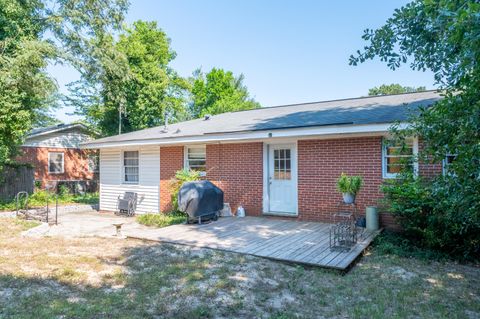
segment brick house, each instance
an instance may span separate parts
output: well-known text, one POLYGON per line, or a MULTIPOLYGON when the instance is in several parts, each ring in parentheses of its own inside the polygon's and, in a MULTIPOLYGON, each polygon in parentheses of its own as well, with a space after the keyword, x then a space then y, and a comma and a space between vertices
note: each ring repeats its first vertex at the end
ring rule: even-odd
POLYGON ((95 150, 84 150, 80 149, 80 143, 89 141, 93 139, 95 135, 84 124, 61 124, 32 130, 26 138, 24 143, 21 148, 22 154, 16 159, 20 162, 29 163, 34 166, 34 177, 37 185, 41 185, 41 187, 53 188, 60 184, 64 184, 73 190, 95 190, 98 177, 98 152, 95 150))
MULTIPOLYGON (((399 158, 414 156, 422 145, 418 138, 412 137, 406 153, 399 155, 394 144, 389 139, 389 129, 393 123, 398 122, 405 127, 410 112, 416 112, 420 106, 428 106, 441 98, 439 92, 428 92, 359 98, 273 107, 215 115, 162 127, 157 127, 96 140, 82 144, 86 148, 100 149, 100 210, 115 211, 116 198, 126 191, 138 192, 139 198, 137 213, 156 212, 167 212, 170 208, 169 182, 178 169, 191 168, 204 171, 206 177, 225 191, 225 199, 235 211, 240 204, 245 208, 247 215, 288 217, 293 219, 329 222, 342 196, 336 189, 336 180, 342 172, 363 176, 364 185, 357 197, 358 212, 364 212, 366 205, 377 205, 382 196, 380 186, 387 179, 395 178, 401 166, 399 158)), ((411 168, 418 174, 434 174, 441 172, 442 164, 414 163, 411 168)), ((392 218, 387 214, 382 214, 382 223, 387 226, 393 226, 392 218)))

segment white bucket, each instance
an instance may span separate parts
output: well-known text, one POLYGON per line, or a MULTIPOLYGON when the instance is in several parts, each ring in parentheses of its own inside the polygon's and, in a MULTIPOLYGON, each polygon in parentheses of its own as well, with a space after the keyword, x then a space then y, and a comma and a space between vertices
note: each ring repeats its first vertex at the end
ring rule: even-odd
POLYGON ((245 208, 244 210, 243 206, 240 205, 237 210, 237 217, 245 217, 245 208))

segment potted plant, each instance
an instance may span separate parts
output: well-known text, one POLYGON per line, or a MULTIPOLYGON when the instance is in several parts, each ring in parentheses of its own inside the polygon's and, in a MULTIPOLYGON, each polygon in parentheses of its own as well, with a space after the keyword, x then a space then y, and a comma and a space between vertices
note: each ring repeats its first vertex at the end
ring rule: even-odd
POLYGON ((355 202, 356 195, 362 186, 363 181, 361 176, 349 176, 343 172, 337 181, 337 189, 342 193, 344 202, 347 204, 351 204, 355 202))

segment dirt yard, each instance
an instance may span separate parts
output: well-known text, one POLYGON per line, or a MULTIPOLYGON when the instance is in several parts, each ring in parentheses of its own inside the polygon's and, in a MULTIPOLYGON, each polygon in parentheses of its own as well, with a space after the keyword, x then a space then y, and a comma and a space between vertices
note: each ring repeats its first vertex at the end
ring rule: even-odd
POLYGON ((451 263, 433 263, 387 255, 380 255, 373 247, 348 274, 342 275, 337 272, 284 264, 259 258, 202 249, 121 239, 81 238, 27 238, 20 235, 21 231, 31 228, 32 224, 8 218, 0 218, 0 318, 240 318, 476 318, 480 318, 480 268, 451 263))

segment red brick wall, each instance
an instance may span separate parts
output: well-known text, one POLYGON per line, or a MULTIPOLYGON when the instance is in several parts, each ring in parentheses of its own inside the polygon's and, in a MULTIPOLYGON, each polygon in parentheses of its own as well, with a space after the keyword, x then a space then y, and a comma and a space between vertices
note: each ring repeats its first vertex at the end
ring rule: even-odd
MULTIPOLYGON (((322 140, 298 140, 298 188, 299 220, 307 220, 328 222, 332 221, 332 215, 337 209, 337 204, 342 201, 342 196, 336 189, 336 181, 342 172, 352 175, 361 175, 364 180, 364 185, 357 196, 358 211, 360 215, 364 214, 366 205, 379 206, 379 201, 382 197, 380 187, 383 182, 382 173, 382 137, 361 137, 353 138, 322 140)), ((207 178, 225 191, 225 202, 230 203, 233 212, 240 204, 244 206, 248 215, 262 215, 263 185, 263 144, 259 142, 252 143, 212 144, 207 146, 207 178)), ((170 181, 176 171, 183 168, 184 158, 184 146, 160 147, 161 166, 160 171, 160 185, 161 189, 160 202, 161 211, 165 212, 171 209, 170 181)), ((398 228, 392 216, 383 212, 380 216, 382 227, 398 228)), ((427 164, 420 164, 420 171, 438 174, 438 167, 427 164)))
POLYGON ((22 147, 22 155, 16 159, 20 162, 33 164, 35 168, 35 172, 34 174, 35 180, 42 182, 42 187, 44 187, 48 184, 55 181, 84 180, 90 180, 96 178, 96 175, 88 171, 88 154, 93 151, 76 149, 37 147, 22 147), (53 174, 48 172, 48 152, 60 152, 64 153, 64 173, 60 174, 53 174))
POLYGON ((170 183, 171 179, 175 176, 175 172, 183 168, 184 158, 184 148, 181 146, 174 146, 172 147, 160 147, 160 212, 167 212, 171 211, 172 207, 171 200, 170 183))
POLYGON ((336 190, 336 181, 342 172, 352 175, 359 175, 363 177, 364 184, 356 199, 359 213, 364 215, 365 207, 369 205, 377 206, 382 195, 379 188, 383 181, 382 176, 382 143, 381 137, 364 137, 355 138, 328 140, 304 140, 298 141, 298 183, 299 205, 299 219, 303 220, 332 221, 332 215, 337 209, 338 202, 342 202, 342 195, 336 190))
POLYGON ((256 143, 220 144, 207 145, 207 179, 219 186, 224 192, 224 201, 230 204, 232 211, 235 212, 239 205, 243 205, 248 215, 261 215, 262 211, 263 183, 263 143, 255 142, 256 143))
MULTIPOLYGON (((443 170, 443 165, 440 161, 440 163, 434 163, 433 161, 426 159, 424 159, 419 161, 419 175, 423 177, 430 178, 434 177, 440 174, 442 174, 443 170)), ((425 146, 425 143, 421 140, 423 139, 419 139, 419 143, 418 147, 419 149, 419 153, 423 153, 422 152, 425 146)))

